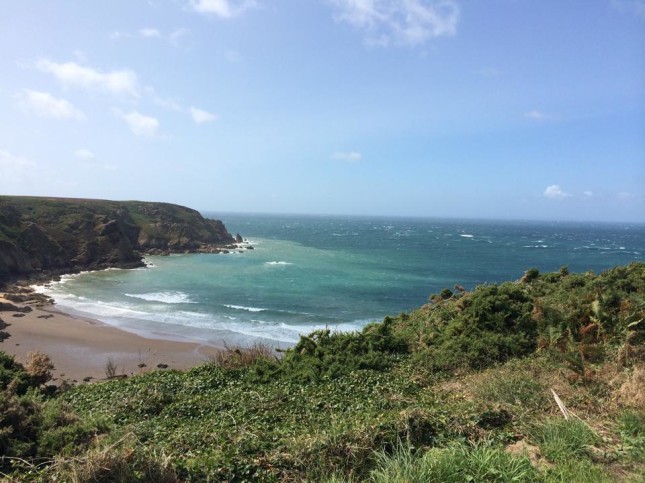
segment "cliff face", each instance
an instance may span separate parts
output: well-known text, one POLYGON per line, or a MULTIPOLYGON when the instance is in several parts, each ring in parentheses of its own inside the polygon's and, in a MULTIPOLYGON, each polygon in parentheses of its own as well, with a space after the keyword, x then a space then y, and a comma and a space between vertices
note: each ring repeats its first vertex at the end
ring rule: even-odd
POLYGON ((0 281, 29 276, 42 272, 61 273, 112 267, 130 268, 144 265, 142 259, 143 253, 196 252, 211 252, 235 242, 221 221, 205 219, 195 210, 173 204, 130 201, 123 202, 96 200, 0 196, 0 281))

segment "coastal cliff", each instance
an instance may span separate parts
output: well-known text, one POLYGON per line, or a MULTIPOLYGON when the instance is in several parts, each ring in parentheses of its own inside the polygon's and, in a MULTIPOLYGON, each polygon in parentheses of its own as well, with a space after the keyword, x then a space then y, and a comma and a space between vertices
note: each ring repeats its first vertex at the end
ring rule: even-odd
POLYGON ((142 258, 146 253, 159 254, 193 252, 217 252, 236 242, 222 222, 203 218, 196 210, 173 204, 152 202, 0 196, 0 282, 42 274, 56 274, 113 267, 128 268, 143 266, 142 258))

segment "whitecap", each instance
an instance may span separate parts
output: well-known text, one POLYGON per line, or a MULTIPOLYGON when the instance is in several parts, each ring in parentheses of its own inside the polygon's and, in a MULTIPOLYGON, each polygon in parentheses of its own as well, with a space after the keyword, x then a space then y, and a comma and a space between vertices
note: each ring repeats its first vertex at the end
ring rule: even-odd
POLYGON ((272 266, 281 266, 292 265, 292 263, 291 262, 281 261, 271 261, 269 262, 265 262, 265 265, 272 266))
POLYGON ((181 292, 153 292, 155 293, 133 294, 125 293, 124 295, 128 297, 141 299, 152 302, 157 302, 169 304, 194 303, 189 298, 188 294, 181 292))
POLYGON ((472 238, 475 236, 471 234, 462 234, 459 236, 466 238, 472 238))
POLYGON ((268 310, 264 308, 249 307, 245 306, 233 305, 224 305, 225 307, 237 310, 242 310, 252 312, 262 312, 268 310))

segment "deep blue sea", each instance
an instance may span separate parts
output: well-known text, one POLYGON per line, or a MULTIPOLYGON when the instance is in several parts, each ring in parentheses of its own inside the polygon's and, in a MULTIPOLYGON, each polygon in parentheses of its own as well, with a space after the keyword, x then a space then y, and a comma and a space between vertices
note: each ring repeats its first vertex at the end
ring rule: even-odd
POLYGON ((192 339, 215 345, 223 343, 247 345, 260 340, 283 348, 297 341, 299 335, 324 327, 340 330, 358 330, 366 323, 418 307, 427 301, 429 295, 458 284, 468 289, 480 284, 519 279, 526 269, 535 267, 542 271, 554 271, 565 265, 573 272, 593 270, 598 273, 614 266, 645 260, 645 224, 483 221, 362 217, 250 215, 205 213, 209 217, 222 219, 232 234, 240 233, 255 249, 242 248, 229 254, 194 254, 147 257, 148 268, 129 270, 115 269, 63 277, 62 281, 42 289, 55 298, 61 309, 80 313, 127 330, 149 336, 174 339, 192 339))

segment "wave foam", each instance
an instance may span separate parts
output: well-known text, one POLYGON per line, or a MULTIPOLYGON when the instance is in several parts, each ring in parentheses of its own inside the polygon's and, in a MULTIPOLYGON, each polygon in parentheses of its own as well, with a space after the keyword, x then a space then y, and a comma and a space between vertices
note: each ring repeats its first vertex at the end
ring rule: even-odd
POLYGON ((268 310, 264 308, 249 307, 245 306, 233 305, 224 305, 225 307, 237 310, 241 310, 251 312, 262 312, 268 310))
POLYGON ((291 265, 294 263, 283 261, 272 261, 268 262, 265 262, 265 265, 272 266, 284 266, 291 265))
POLYGON ((188 294, 181 292, 154 292, 156 293, 133 294, 125 293, 124 295, 128 297, 141 299, 152 302, 157 302, 169 304, 194 303, 189 298, 188 294))

